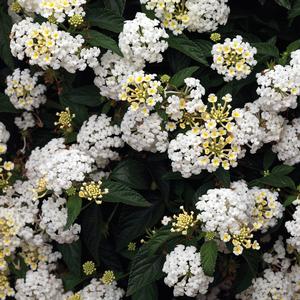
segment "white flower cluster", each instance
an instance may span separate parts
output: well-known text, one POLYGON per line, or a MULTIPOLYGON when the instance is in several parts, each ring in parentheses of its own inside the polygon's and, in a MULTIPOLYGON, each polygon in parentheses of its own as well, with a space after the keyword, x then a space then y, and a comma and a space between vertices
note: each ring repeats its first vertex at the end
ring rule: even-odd
POLYGON ((94 82, 94 83, 99 89, 102 96, 115 100, 119 100, 119 92, 121 88, 122 83, 126 80, 128 76, 134 73, 134 72, 142 70, 144 67, 144 63, 140 63, 134 62, 129 59, 125 57, 121 57, 118 55, 108 50, 101 58, 101 62, 94 70, 96 76, 94 82))
POLYGON ((41 24, 37 23, 34 23, 32 18, 27 18, 12 26, 10 46, 12 54, 22 61, 25 57, 29 58, 29 63, 32 65, 37 65, 44 69, 50 67, 54 69, 65 68, 68 72, 73 73, 77 70, 84 70, 87 64, 91 65, 95 65, 95 55, 99 55, 100 51, 82 49, 84 42, 83 36, 79 35, 74 37, 69 33, 58 29, 57 25, 47 22, 41 24), (79 53, 83 51, 81 55, 79 53))
POLYGON ((6 152, 7 151, 7 147, 6 144, 10 136, 10 134, 6 129, 5 125, 1 122, 0 123, 0 154, 2 154, 6 152))
POLYGON ((86 3, 86 0, 17 0, 18 4, 27 12, 35 13, 40 15, 45 18, 49 18, 50 17, 55 19, 55 21, 60 23, 64 22, 66 18, 69 18, 75 15, 86 16, 82 6, 86 3))
POLYGON ((35 120, 32 114, 33 113, 27 112, 23 112, 21 116, 20 117, 16 117, 14 121, 17 127, 21 130, 26 131, 26 130, 35 126, 35 120))
POLYGON ((168 48, 168 44, 166 40, 169 37, 165 30, 161 28, 158 20, 152 20, 147 17, 144 13, 137 13, 133 20, 125 21, 123 29, 119 36, 119 46, 121 51, 126 58, 131 60, 140 64, 146 61, 150 63, 161 62, 163 58, 161 54, 163 52, 168 48))
POLYGON ((245 78, 250 74, 252 69, 258 62, 253 58, 257 52, 256 48, 251 46, 248 42, 244 42, 242 37, 238 35, 233 39, 226 38, 223 44, 220 43, 213 45, 212 51, 213 59, 213 63, 211 66, 212 69, 217 71, 218 74, 223 75, 224 81, 230 81, 235 78, 238 80, 245 78))
POLYGON ((285 123, 282 130, 281 134, 280 139, 272 148, 273 152, 277 153, 279 160, 284 161, 285 164, 292 165, 296 164, 300 162, 300 118, 298 118, 293 120, 291 124, 285 123))
POLYGON ((292 52, 291 55, 291 59, 290 64, 292 67, 299 68, 300 66, 300 49, 297 50, 292 52))
POLYGON ((44 95, 47 87, 43 84, 38 84, 39 76, 43 75, 41 72, 35 73, 32 77, 29 69, 20 70, 19 68, 14 71, 12 75, 7 76, 7 87, 5 91, 6 95, 10 98, 11 103, 18 109, 24 109, 30 111, 38 107, 46 102, 46 96, 44 95))
POLYGON ((50 300, 61 300, 63 293, 63 285, 62 280, 58 278, 51 274, 47 268, 39 268, 35 271, 31 270, 27 271, 25 278, 17 279, 15 288, 16 288, 15 300, 33 300, 37 299, 50 300))
POLYGON ((187 28, 190 31, 196 31, 200 33, 202 32, 213 31, 217 29, 219 25, 226 25, 230 10, 227 4, 228 0, 188 0, 184 1, 178 0, 141 0, 141 4, 146 4, 146 8, 149 10, 154 10, 156 17, 162 21, 163 26, 173 31, 175 35, 181 34, 183 30, 187 28))
MULTIPOLYGON (((91 280, 90 284, 77 293, 75 294, 81 297, 79 298, 75 298, 73 299, 102 300, 118 300, 122 299, 125 294, 124 290, 118 287, 117 288, 117 284, 114 280, 111 284, 103 284, 101 281, 94 278, 94 279, 91 280)), ((72 298, 70 297, 65 300, 72 298)))
POLYGON ((207 99, 211 103, 210 107, 204 106, 200 103, 200 113, 195 117, 188 115, 188 122, 195 121, 194 128, 186 133, 180 133, 170 143, 168 150, 168 155, 172 163, 173 171, 179 171, 183 177, 189 177, 194 174, 198 175, 203 169, 213 173, 220 166, 227 170, 231 167, 237 166, 237 159, 243 157, 244 153, 235 136, 235 122, 240 116, 237 110, 231 111, 231 106, 232 96, 228 94, 222 98, 223 104, 219 103, 216 95, 210 94, 207 99))
POLYGON ((252 242, 253 232, 259 230, 264 232, 270 227, 274 226, 281 217, 284 209, 278 200, 278 193, 263 189, 256 188, 249 189, 244 181, 238 181, 231 184, 231 188, 211 189, 204 195, 199 198, 196 207, 200 212, 198 217, 203 223, 203 230, 207 232, 214 232, 225 242, 232 240, 234 247, 233 251, 237 256, 243 252, 243 248, 250 249, 248 248, 259 249, 259 245, 256 240, 252 242))
POLYGON ((282 129, 284 122, 284 118, 276 113, 275 112, 261 111, 259 106, 256 101, 254 102, 245 104, 244 108, 237 110, 241 117, 236 120, 236 128, 235 133, 236 139, 241 146, 248 146, 251 153, 255 153, 266 143, 275 142, 279 141, 282 129))
POLYGON ((294 247, 299 253, 300 251, 300 230, 299 232, 300 224, 300 205, 297 205, 296 208, 295 212, 293 214, 293 220, 289 221, 285 223, 285 226, 287 230, 291 236, 287 241, 290 245, 294 247))
POLYGON ((205 94, 205 90, 198 79, 192 78, 187 78, 184 80, 185 86, 183 91, 180 95, 175 94, 168 97, 167 100, 166 112, 170 120, 167 125, 167 129, 171 131, 176 130, 176 123, 179 123, 180 128, 185 128, 187 125, 191 127, 195 127, 196 119, 194 122, 192 119, 192 115, 205 111, 205 106, 203 102, 202 103, 202 98, 205 94))
POLYGON ((174 297, 186 295, 190 297, 194 297, 198 294, 207 294, 209 284, 213 281, 213 277, 206 276, 203 271, 201 264, 201 258, 200 254, 194 246, 186 246, 179 244, 175 248, 171 253, 167 254, 166 259, 162 271, 167 274, 164 280, 165 284, 170 287, 174 286, 174 297))
POLYGON ((56 241, 61 244, 71 243, 77 240, 81 229, 80 225, 76 224, 71 225, 68 229, 66 229, 67 221, 67 217, 68 215, 66 205, 66 199, 60 198, 55 199, 54 197, 50 197, 43 201, 41 208, 41 220, 39 226, 49 235, 51 239, 56 241))
POLYGON ((88 120, 84 122, 77 136, 78 148, 83 151, 87 152, 90 156, 94 158, 99 168, 105 168, 110 161, 117 160, 119 159, 119 155, 114 149, 123 147, 124 143, 120 137, 121 133, 120 127, 117 125, 111 125, 111 118, 107 117, 104 113, 99 116, 95 115, 91 116, 88 120))
POLYGON ((289 65, 284 66, 280 65, 276 65, 271 69, 264 70, 263 72, 257 74, 257 82, 259 86, 257 89, 257 94, 261 97, 257 100, 262 110, 278 112, 287 110, 289 108, 295 109, 297 105, 297 98, 300 94, 300 69, 289 65))
POLYGON ((27 171, 27 176, 34 185, 39 185, 41 181, 44 181, 44 189, 52 190, 56 193, 59 194, 71 187, 73 182, 81 182, 85 179, 85 175, 91 172, 94 161, 89 155, 79 149, 67 148, 64 143, 63 137, 58 139, 53 139, 46 145, 42 148, 37 148, 33 150, 25 166, 27 171))
POLYGON ((135 150, 141 152, 139 151, 162 152, 166 152, 168 145, 168 133, 162 129, 162 120, 158 113, 154 112, 147 116, 140 110, 134 111, 129 109, 125 114, 121 123, 122 139, 130 146, 135 150))

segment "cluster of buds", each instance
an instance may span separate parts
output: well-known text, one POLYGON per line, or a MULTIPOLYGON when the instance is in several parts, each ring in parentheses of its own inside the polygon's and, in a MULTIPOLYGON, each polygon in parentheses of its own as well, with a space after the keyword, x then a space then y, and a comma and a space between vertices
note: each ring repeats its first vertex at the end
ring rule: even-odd
POLYGON ((90 201, 95 201, 97 205, 98 204, 101 204, 102 202, 103 195, 108 194, 109 190, 107 188, 103 189, 102 188, 102 181, 97 181, 99 182, 90 181, 92 182, 84 182, 80 188, 79 195, 79 197, 88 199, 90 201))

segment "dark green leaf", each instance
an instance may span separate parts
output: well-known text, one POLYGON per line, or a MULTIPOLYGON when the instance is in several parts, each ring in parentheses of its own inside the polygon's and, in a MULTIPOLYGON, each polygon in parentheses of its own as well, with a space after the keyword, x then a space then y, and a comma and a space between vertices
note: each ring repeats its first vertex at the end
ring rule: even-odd
POLYGON ((130 159, 121 162, 116 166, 110 176, 110 179, 121 182, 125 184, 134 189, 147 190, 151 182, 149 174, 147 168, 146 164, 141 161, 130 159))
POLYGON ((289 0, 275 0, 276 3, 281 6, 289 10, 290 8, 291 10, 291 4, 289 0))
POLYGON ((116 240, 117 249, 120 250, 126 247, 130 241, 131 242, 140 237, 149 229, 155 225, 163 217, 164 211, 164 205, 162 201, 154 201, 150 207, 146 208, 135 208, 134 210, 128 207, 122 208, 117 227, 115 242, 116 240))
POLYGON ((215 174, 218 179, 226 188, 230 187, 230 183, 231 181, 230 176, 230 172, 227 170, 225 170, 221 167, 219 167, 215 173, 215 174))
POLYGON ((272 169, 271 174, 275 176, 281 176, 290 174, 295 168, 291 166, 285 165, 280 165, 276 166, 272 169))
POLYGON ((184 79, 185 79, 192 76, 199 68, 200 67, 194 66, 186 68, 185 68, 181 70, 175 74, 174 75, 170 80, 170 84, 178 88, 184 84, 184 79))
POLYGON ((156 284, 152 283, 154 284, 152 284, 145 286, 132 295, 132 300, 158 300, 158 292, 156 284))
POLYGON ((257 251, 249 250, 244 250, 242 256, 246 261, 249 267, 253 277, 257 277, 256 276, 258 272, 259 265, 261 261, 262 256, 260 252, 256 250, 257 251))
POLYGON ((257 50, 257 55, 266 56, 275 57, 279 57, 279 52, 278 48, 274 45, 270 43, 264 42, 257 42, 255 43, 251 43, 251 46, 254 46, 257 50))
POLYGON ((86 18, 89 23, 93 26, 94 26, 117 33, 121 32, 123 28, 123 24, 124 20, 121 16, 110 9, 102 8, 94 8, 89 10, 88 9, 86 18))
POLYGON ((252 186, 262 184, 268 185, 279 188, 290 188, 294 190, 296 189, 295 183, 294 182, 290 177, 286 176, 282 176, 272 175, 272 174, 267 176, 251 181, 248 186, 252 186))
POLYGON ((9 99, 9 97, 4 94, 0 93, 0 112, 14 113, 18 113, 18 111, 12 104, 9 99))
POLYGON ((142 207, 148 207, 152 205, 149 202, 145 200, 145 198, 134 190, 123 184, 119 182, 107 181, 106 180, 103 184, 104 187, 109 189, 109 193, 103 196, 103 201, 106 202, 121 203, 133 206, 142 207))
POLYGON ((213 276, 215 270, 216 262, 218 254, 218 247, 215 241, 211 240, 212 241, 207 241, 202 245, 200 250, 201 258, 201 263, 204 273, 209 276, 213 276))
POLYGON ((64 95, 65 98, 74 103, 92 107, 100 106, 101 102, 102 104, 102 99, 96 86, 92 85, 88 86, 84 86, 76 88, 73 88, 69 93, 65 94, 64 95))
POLYGON ((119 14, 120 15, 122 15, 125 7, 126 0, 104 0, 104 3, 106 7, 119 14))
POLYGON ((202 64, 207 66, 208 64, 207 62, 204 54, 198 45, 194 42, 183 35, 178 36, 170 35, 169 40, 168 38, 169 47, 170 47, 177 50, 190 57, 196 61, 202 64))
POLYGON ((128 284, 127 297, 135 293, 141 289, 157 280, 162 277, 162 268, 164 260, 164 256, 160 255, 149 256, 147 250, 143 245, 139 250, 134 259, 131 266, 128 284))
POLYGON ((108 36, 104 34, 94 30, 87 30, 89 31, 85 32, 85 39, 86 37, 88 43, 92 46, 100 47, 111 50, 112 51, 120 56, 124 56, 123 55, 117 44, 115 40, 108 36))
POLYGON ((209 181, 209 182, 202 184, 196 191, 193 197, 193 203, 195 204, 199 201, 199 197, 200 197, 206 193, 209 189, 213 189, 214 188, 214 184, 213 181, 209 181))
POLYGON ((199 48, 200 48, 202 52, 205 57, 210 57, 213 55, 211 54, 213 43, 210 41, 198 39, 196 40, 195 41, 195 42, 199 48))
POLYGON ((297 199, 297 195, 289 195, 286 199, 283 204, 284 207, 288 207, 289 206, 297 199))
POLYGON ((270 150, 268 151, 266 151, 264 155, 263 164, 264 170, 268 170, 272 165, 274 162, 276 158, 276 154, 270 150))
POLYGON ((75 275, 79 275, 81 272, 81 254, 82 250, 81 241, 79 240, 70 244, 58 244, 58 249, 61 253, 64 261, 68 267, 69 271, 75 275))
POLYGON ((300 16, 300 0, 295 0, 289 13, 288 17, 289 19, 293 19, 299 16, 300 16))
POLYGON ((63 275, 62 279, 63 281, 64 287, 66 291, 70 291, 72 290, 78 285, 82 282, 82 279, 79 274, 75 274, 69 273, 64 275, 63 275))
POLYGON ((14 69, 14 63, 12 55, 10 49, 10 38, 9 38, 11 30, 12 24, 11 18, 5 13, 3 7, 0 7, 0 57, 10 69, 14 69))
POLYGON ((66 228, 69 228, 74 222, 80 213, 82 205, 82 200, 79 196, 75 195, 69 197, 66 206, 67 206, 68 216, 67 221, 66 228))

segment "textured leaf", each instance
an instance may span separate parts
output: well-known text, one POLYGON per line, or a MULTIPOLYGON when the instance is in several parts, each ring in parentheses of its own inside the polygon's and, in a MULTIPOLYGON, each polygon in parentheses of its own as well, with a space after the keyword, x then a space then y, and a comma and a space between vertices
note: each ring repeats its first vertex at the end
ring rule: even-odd
POLYGON ((70 244, 58 244, 58 249, 62 254, 63 259, 71 273, 78 275, 81 273, 81 254, 82 250, 81 241, 79 240, 70 244))
POLYGON ((0 58, 4 61, 6 65, 12 69, 14 69, 14 63, 12 55, 10 49, 10 40, 9 38, 11 30, 12 24, 11 18, 5 13, 3 7, 0 7, 0 58))
POLYGON ((151 182, 150 177, 146 164, 141 161, 130 159, 121 162, 116 166, 110 176, 110 179, 121 182, 127 185, 132 188, 137 189, 144 190, 148 189, 151 182))
POLYGON ((288 16, 289 19, 293 19, 299 16, 300 16, 300 0, 295 0, 293 3, 293 4, 288 16))
POLYGON ((127 296, 129 296, 142 289, 146 286, 152 283, 162 277, 162 269, 164 258, 162 255, 149 256, 147 249, 143 246, 138 252, 133 260, 130 272, 128 285, 127 296))
POLYGON ((142 207, 148 207, 152 205, 147 201, 146 201, 144 197, 132 189, 125 185, 119 182, 107 181, 103 183, 104 187, 109 189, 109 193, 103 196, 103 201, 106 202, 121 203, 133 206, 142 207))
POLYGON ((100 8, 94 8, 88 10, 86 18, 89 23, 93 26, 95 26, 99 28, 111 31, 116 33, 120 33, 122 31, 123 27, 124 19, 117 13, 116 13, 110 9, 100 8))
POLYGON ((218 247, 215 241, 206 241, 201 247, 200 251, 201 257, 201 263, 204 273, 209 276, 213 276, 215 269, 218 252, 218 247))
POLYGON ((194 42, 183 35, 178 36, 170 35, 169 40, 168 38, 169 47, 170 47, 177 50, 190 57, 196 61, 204 65, 208 65, 205 56, 200 47, 194 42))
POLYGON ((185 68, 181 70, 175 74, 174 75, 170 80, 170 84, 176 87, 179 87, 183 85, 184 83, 184 79, 185 79, 192 76, 199 68, 200 67, 194 66, 186 68, 185 68))
POLYGON ((66 206, 67 206, 68 216, 67 221, 66 228, 69 228, 74 222, 80 213, 82 205, 82 200, 79 196, 75 195, 69 197, 66 206))
POLYGON ((119 14, 120 15, 122 15, 125 7, 126 0, 104 0, 104 3, 106 7, 119 14))
POLYGON ((288 0, 275 0, 276 3, 281 6, 289 10, 290 8, 291 10, 291 2, 288 0))
POLYGON ((286 199, 283 204, 284 207, 288 207, 289 206, 297 199, 297 195, 289 195, 286 199))
POLYGON ((279 51, 277 47, 270 43, 266 42, 257 42, 255 43, 251 43, 251 46, 254 46, 257 50, 257 55, 260 55, 274 57, 279 57, 279 51))
POLYGON ((132 300, 158 300, 158 292, 156 284, 151 284, 146 286, 145 286, 132 295, 132 300))
POLYGON ((92 107, 100 106, 103 100, 102 99, 96 86, 92 85, 88 85, 90 86, 84 86, 76 88, 73 88, 69 93, 65 94, 64 95, 65 98, 74 103, 92 107))
POLYGON ((294 167, 286 165, 279 165, 277 166, 276 166, 272 169, 271 174, 275 176, 278 176, 287 175, 294 171, 295 169, 294 167))
POLYGON ((286 176, 282 176, 272 175, 272 174, 255 180, 250 182, 250 186, 256 185, 262 183, 260 184, 264 184, 279 188, 290 188, 294 190, 296 189, 295 183, 294 182, 290 177, 286 176))
POLYGON ((118 46, 116 41, 110 37, 104 34, 94 30, 88 30, 85 34, 87 41, 91 46, 101 47, 112 51, 120 56, 124 56, 123 55, 121 51, 118 46))

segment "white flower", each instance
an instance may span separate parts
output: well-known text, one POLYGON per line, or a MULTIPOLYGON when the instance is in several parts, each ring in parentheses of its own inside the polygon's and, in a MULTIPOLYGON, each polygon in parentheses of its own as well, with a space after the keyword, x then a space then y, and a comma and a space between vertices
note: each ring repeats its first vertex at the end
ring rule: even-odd
POLYGON ((35 271, 30 270, 26 272, 25 278, 17 279, 15 288, 16 290, 15 299, 18 300, 61 300, 63 293, 63 284, 61 279, 59 279, 49 272, 47 268, 40 268, 35 271))
MULTIPOLYGON (((37 65, 44 69, 50 67, 54 69, 65 68, 68 72, 73 73, 77 70, 84 70, 86 66, 85 60, 79 54, 83 45, 84 41, 83 37, 80 34, 74 37, 67 32, 58 29, 57 25, 47 22, 41 24, 37 23, 34 23, 32 18, 27 18, 12 26, 10 46, 13 57, 14 56, 21 60, 28 58, 31 65, 37 65)), ((87 53, 83 52, 83 56, 87 53)))
POLYGON ((59 194, 71 187, 73 182, 82 182, 85 178, 86 175, 92 171, 92 165, 94 161, 91 157, 84 152, 78 149, 72 149, 74 148, 67 149, 64 143, 64 138, 53 139, 46 145, 42 148, 37 148, 33 150, 25 166, 27 171, 27 176, 32 183, 37 186, 40 180, 44 180, 46 185, 45 188, 52 190, 56 193, 59 194))
POLYGON ((257 82, 259 86, 257 89, 257 93, 260 97, 257 101, 261 109, 265 111, 269 111, 278 112, 287 110, 289 108, 295 109, 297 106, 297 98, 300 94, 300 69, 289 65, 284 66, 280 65, 276 65, 271 69, 264 70, 263 72, 257 74, 257 82))
POLYGON ((44 95, 46 90, 46 86, 42 84, 38 84, 38 80, 42 73, 35 73, 32 77, 29 69, 24 69, 22 72, 20 69, 16 69, 12 75, 7 76, 7 87, 5 91, 6 95, 9 96, 11 103, 18 109, 24 109, 30 111, 38 107, 46 102, 46 96, 44 95))
POLYGON ((163 26, 173 31, 175 35, 181 34, 183 30, 187 28, 190 31, 196 31, 200 33, 202 32, 213 31, 217 29, 219 25, 226 25, 230 10, 227 4, 228 0, 188 0, 184 1, 176 0, 163 0, 159 1, 155 0, 141 0, 141 4, 146 4, 146 8, 149 10, 154 10, 156 17, 161 20, 163 26))
POLYGON ((87 152, 90 156, 94 158, 99 168, 105 168, 109 162, 115 160, 119 160, 119 154, 115 150, 115 149, 123 147, 124 143, 120 136, 121 132, 119 125, 111 125, 111 118, 107 117, 104 113, 99 116, 95 115, 91 116, 88 120, 84 122, 77 136, 78 148, 83 151, 87 152))
POLYGON ((65 227, 67 223, 68 214, 66 206, 66 199, 62 198, 57 198, 51 197, 43 201, 41 208, 41 213, 39 226, 43 230, 49 235, 51 239, 56 241, 61 244, 70 243, 74 242, 79 238, 78 233, 79 235, 81 229, 80 225, 76 224, 71 225, 67 230, 65 227))
POLYGON ((272 148, 273 152, 277 153, 279 160, 284 161, 285 164, 292 165, 296 164, 300 162, 300 118, 298 118, 293 120, 291 124, 285 123, 281 132, 280 139, 272 148))
POLYGON ((18 0, 18 2, 26 12, 29 12, 39 14, 45 18, 49 18, 50 17, 55 18, 56 22, 60 23, 64 22, 66 18, 76 15, 85 16, 85 13, 82 6, 86 4, 86 0, 63 0, 65 1, 59 0, 18 0))
POLYGON ((20 117, 16 117, 14 123, 15 121, 16 126, 21 130, 26 131, 26 130, 35 126, 35 120, 32 114, 33 113, 28 112, 24 112, 20 117))
POLYGON ((145 61, 152 63, 157 62, 161 62, 163 58, 161 54, 168 48, 168 44, 166 40, 169 37, 165 30, 161 28, 158 20, 152 20, 147 17, 144 13, 136 13, 135 19, 126 21, 125 22, 123 29, 119 36, 119 46, 121 51, 126 58, 136 62, 139 64, 145 61))
POLYGON ((198 294, 207 294, 209 284, 213 281, 213 277, 206 276, 203 271, 201 264, 201 257, 197 250, 194 246, 186 246, 179 244, 175 248, 171 253, 167 254, 166 259, 162 271, 167 274, 164 280, 165 284, 170 287, 174 286, 174 297, 186 295, 190 297, 194 297, 198 294))
POLYGON ((296 208, 295 212, 293 214, 293 220, 289 221, 285 223, 285 226, 291 237, 286 241, 295 248, 296 248, 297 251, 300 252, 300 230, 299 232, 300 224, 300 206, 299 204, 296 208))
POLYGON ((255 153, 266 143, 275 142, 279 141, 281 132, 283 128, 284 118, 276 113, 273 112, 261 111, 257 102, 245 104, 244 108, 235 110, 241 115, 236 121, 236 129, 234 132, 238 145, 244 145, 250 147, 250 152, 255 153))
POLYGON ((7 148, 6 144, 10 136, 10 134, 6 129, 5 125, 1 122, 0 123, 0 154, 2 154, 6 152, 7 148))
POLYGON ((212 69, 217 71, 218 74, 223 75, 224 81, 230 81, 234 79, 234 78, 238 80, 245 78, 251 73, 253 66, 255 66, 257 62, 254 58, 254 56, 257 52, 256 48, 251 46, 248 42, 244 42, 242 37, 238 35, 233 39, 226 38, 223 44, 220 43, 213 45, 212 51, 213 59, 213 63, 211 66, 212 69))
POLYGON ((166 152, 168 145, 168 133, 162 129, 161 125, 162 121, 159 115, 155 112, 150 112, 150 116, 145 116, 145 114, 139 110, 136 111, 128 110, 125 114, 121 123, 122 139, 135 150, 141 152, 139 151, 162 152, 166 152))
POLYGON ((96 76, 94 82, 94 83, 99 89, 101 95, 115 100, 119 100, 119 92, 121 88, 121 84, 125 81, 128 76, 135 72, 144 69, 144 63, 139 64, 130 60, 125 57, 121 57, 111 51, 107 51, 101 58, 100 65, 96 66, 94 70, 96 76))

